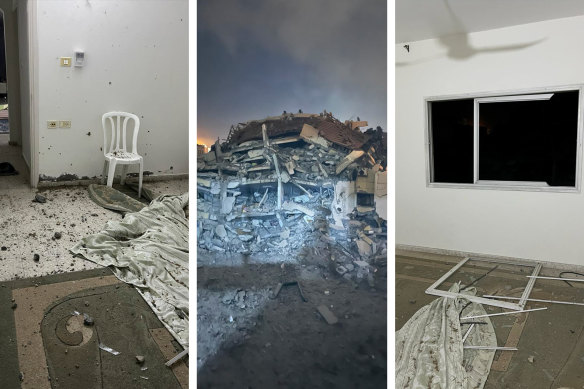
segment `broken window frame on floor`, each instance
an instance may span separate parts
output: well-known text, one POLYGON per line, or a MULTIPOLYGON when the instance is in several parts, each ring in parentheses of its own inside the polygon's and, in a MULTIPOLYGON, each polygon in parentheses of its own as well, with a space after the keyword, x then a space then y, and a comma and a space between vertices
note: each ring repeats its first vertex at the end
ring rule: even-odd
POLYGON ((519 311, 523 310, 525 306, 542 267, 541 263, 526 261, 515 261, 512 263, 508 261, 486 258, 466 257, 441 277, 428 288, 425 290, 427 294, 443 297, 452 298, 463 298, 476 303, 489 305, 519 311), (438 289, 439 286, 470 260, 474 261, 495 263, 534 267, 533 271, 518 303, 514 303, 460 293, 456 293, 438 289))
POLYGON ((426 186, 436 188, 488 189, 495 190, 510 190, 556 192, 580 192, 581 184, 582 160, 582 131, 584 113, 580 106, 584 100, 584 85, 569 85, 565 86, 511 91, 456 95, 448 96, 438 96, 425 98, 425 132, 426 186), (571 91, 578 91, 577 128, 577 134, 574 146, 576 149, 575 186, 551 186, 544 182, 518 181, 493 181, 479 180, 479 146, 478 142, 479 126, 479 104, 497 101, 501 102, 524 101, 543 99, 543 95, 571 91), (446 102, 450 100, 473 100, 474 109, 473 122, 473 178, 472 183, 439 182, 435 181, 434 172, 434 161, 432 125, 432 103, 446 102))

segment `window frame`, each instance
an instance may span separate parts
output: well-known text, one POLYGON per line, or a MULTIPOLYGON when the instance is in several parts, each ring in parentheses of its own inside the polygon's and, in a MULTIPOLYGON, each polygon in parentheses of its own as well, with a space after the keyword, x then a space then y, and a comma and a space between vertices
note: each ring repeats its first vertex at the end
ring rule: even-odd
POLYGON ((425 144, 426 174, 426 188, 446 188, 523 191, 540 192, 581 193, 582 155, 582 142, 583 112, 582 107, 584 96, 584 84, 562 86, 503 91, 424 97, 425 125, 424 138, 425 144), (542 95, 565 91, 578 91, 578 112, 576 148, 576 178, 575 186, 550 186, 542 182, 518 181, 496 181, 478 180, 479 162, 478 156, 479 150, 478 124, 479 120, 479 104, 491 102, 507 102, 518 101, 541 100, 542 95), (473 99, 474 110, 473 125, 474 137, 473 142, 474 148, 473 152, 474 160, 474 183, 446 183, 434 182, 433 165, 434 167, 433 155, 431 115, 432 102, 436 102, 462 99, 473 99))

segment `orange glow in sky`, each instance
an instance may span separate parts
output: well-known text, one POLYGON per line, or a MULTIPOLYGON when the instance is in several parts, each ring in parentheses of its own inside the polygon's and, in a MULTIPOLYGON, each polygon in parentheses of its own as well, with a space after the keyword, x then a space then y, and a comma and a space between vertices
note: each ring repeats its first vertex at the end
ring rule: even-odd
POLYGON ((207 146, 208 148, 215 143, 216 139, 211 138, 204 135, 203 136, 203 131, 200 130, 202 129, 198 129, 197 132, 197 144, 203 144, 207 146))

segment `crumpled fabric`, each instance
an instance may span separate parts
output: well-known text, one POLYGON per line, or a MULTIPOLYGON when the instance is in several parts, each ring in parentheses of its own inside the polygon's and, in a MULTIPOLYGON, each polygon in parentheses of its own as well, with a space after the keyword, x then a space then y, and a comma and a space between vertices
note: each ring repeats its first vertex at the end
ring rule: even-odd
MULTIPOLYGON (((471 303, 463 298, 449 298, 441 297, 418 310, 396 334, 396 388, 421 389, 482 389, 487 379, 494 356, 495 350, 463 349, 462 338, 471 325, 465 324, 461 325, 460 317, 482 315, 487 314, 481 304, 471 303)), ((475 321, 487 323, 480 325, 475 325, 464 345, 488 346, 497 347, 496 335, 489 317, 468 320, 462 322, 475 321)), ((457 283, 451 287, 450 291, 458 293, 461 286, 457 283)), ((476 291, 475 287, 461 293, 474 295, 476 291)))
POLYGON ((184 208, 188 205, 188 193, 178 196, 163 195, 152 201, 149 205, 138 212, 126 214, 121 221, 108 221, 103 231, 84 238, 70 251, 100 265, 110 267, 117 278, 126 283, 133 284, 164 325, 181 345, 186 348, 189 342, 188 323, 189 307, 188 309, 189 259, 188 237, 189 235, 188 220, 185 216, 184 208))

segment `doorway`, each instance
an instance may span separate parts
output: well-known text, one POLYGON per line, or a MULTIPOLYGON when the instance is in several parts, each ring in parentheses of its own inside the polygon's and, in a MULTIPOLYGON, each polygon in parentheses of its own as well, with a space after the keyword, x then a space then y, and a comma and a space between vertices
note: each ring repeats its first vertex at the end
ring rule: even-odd
POLYGON ((22 146, 22 135, 20 125, 20 91, 19 70, 18 31, 16 10, 12 9, 5 10, 3 6, 0 10, 0 190, 29 189, 29 168, 23 157, 22 146))

